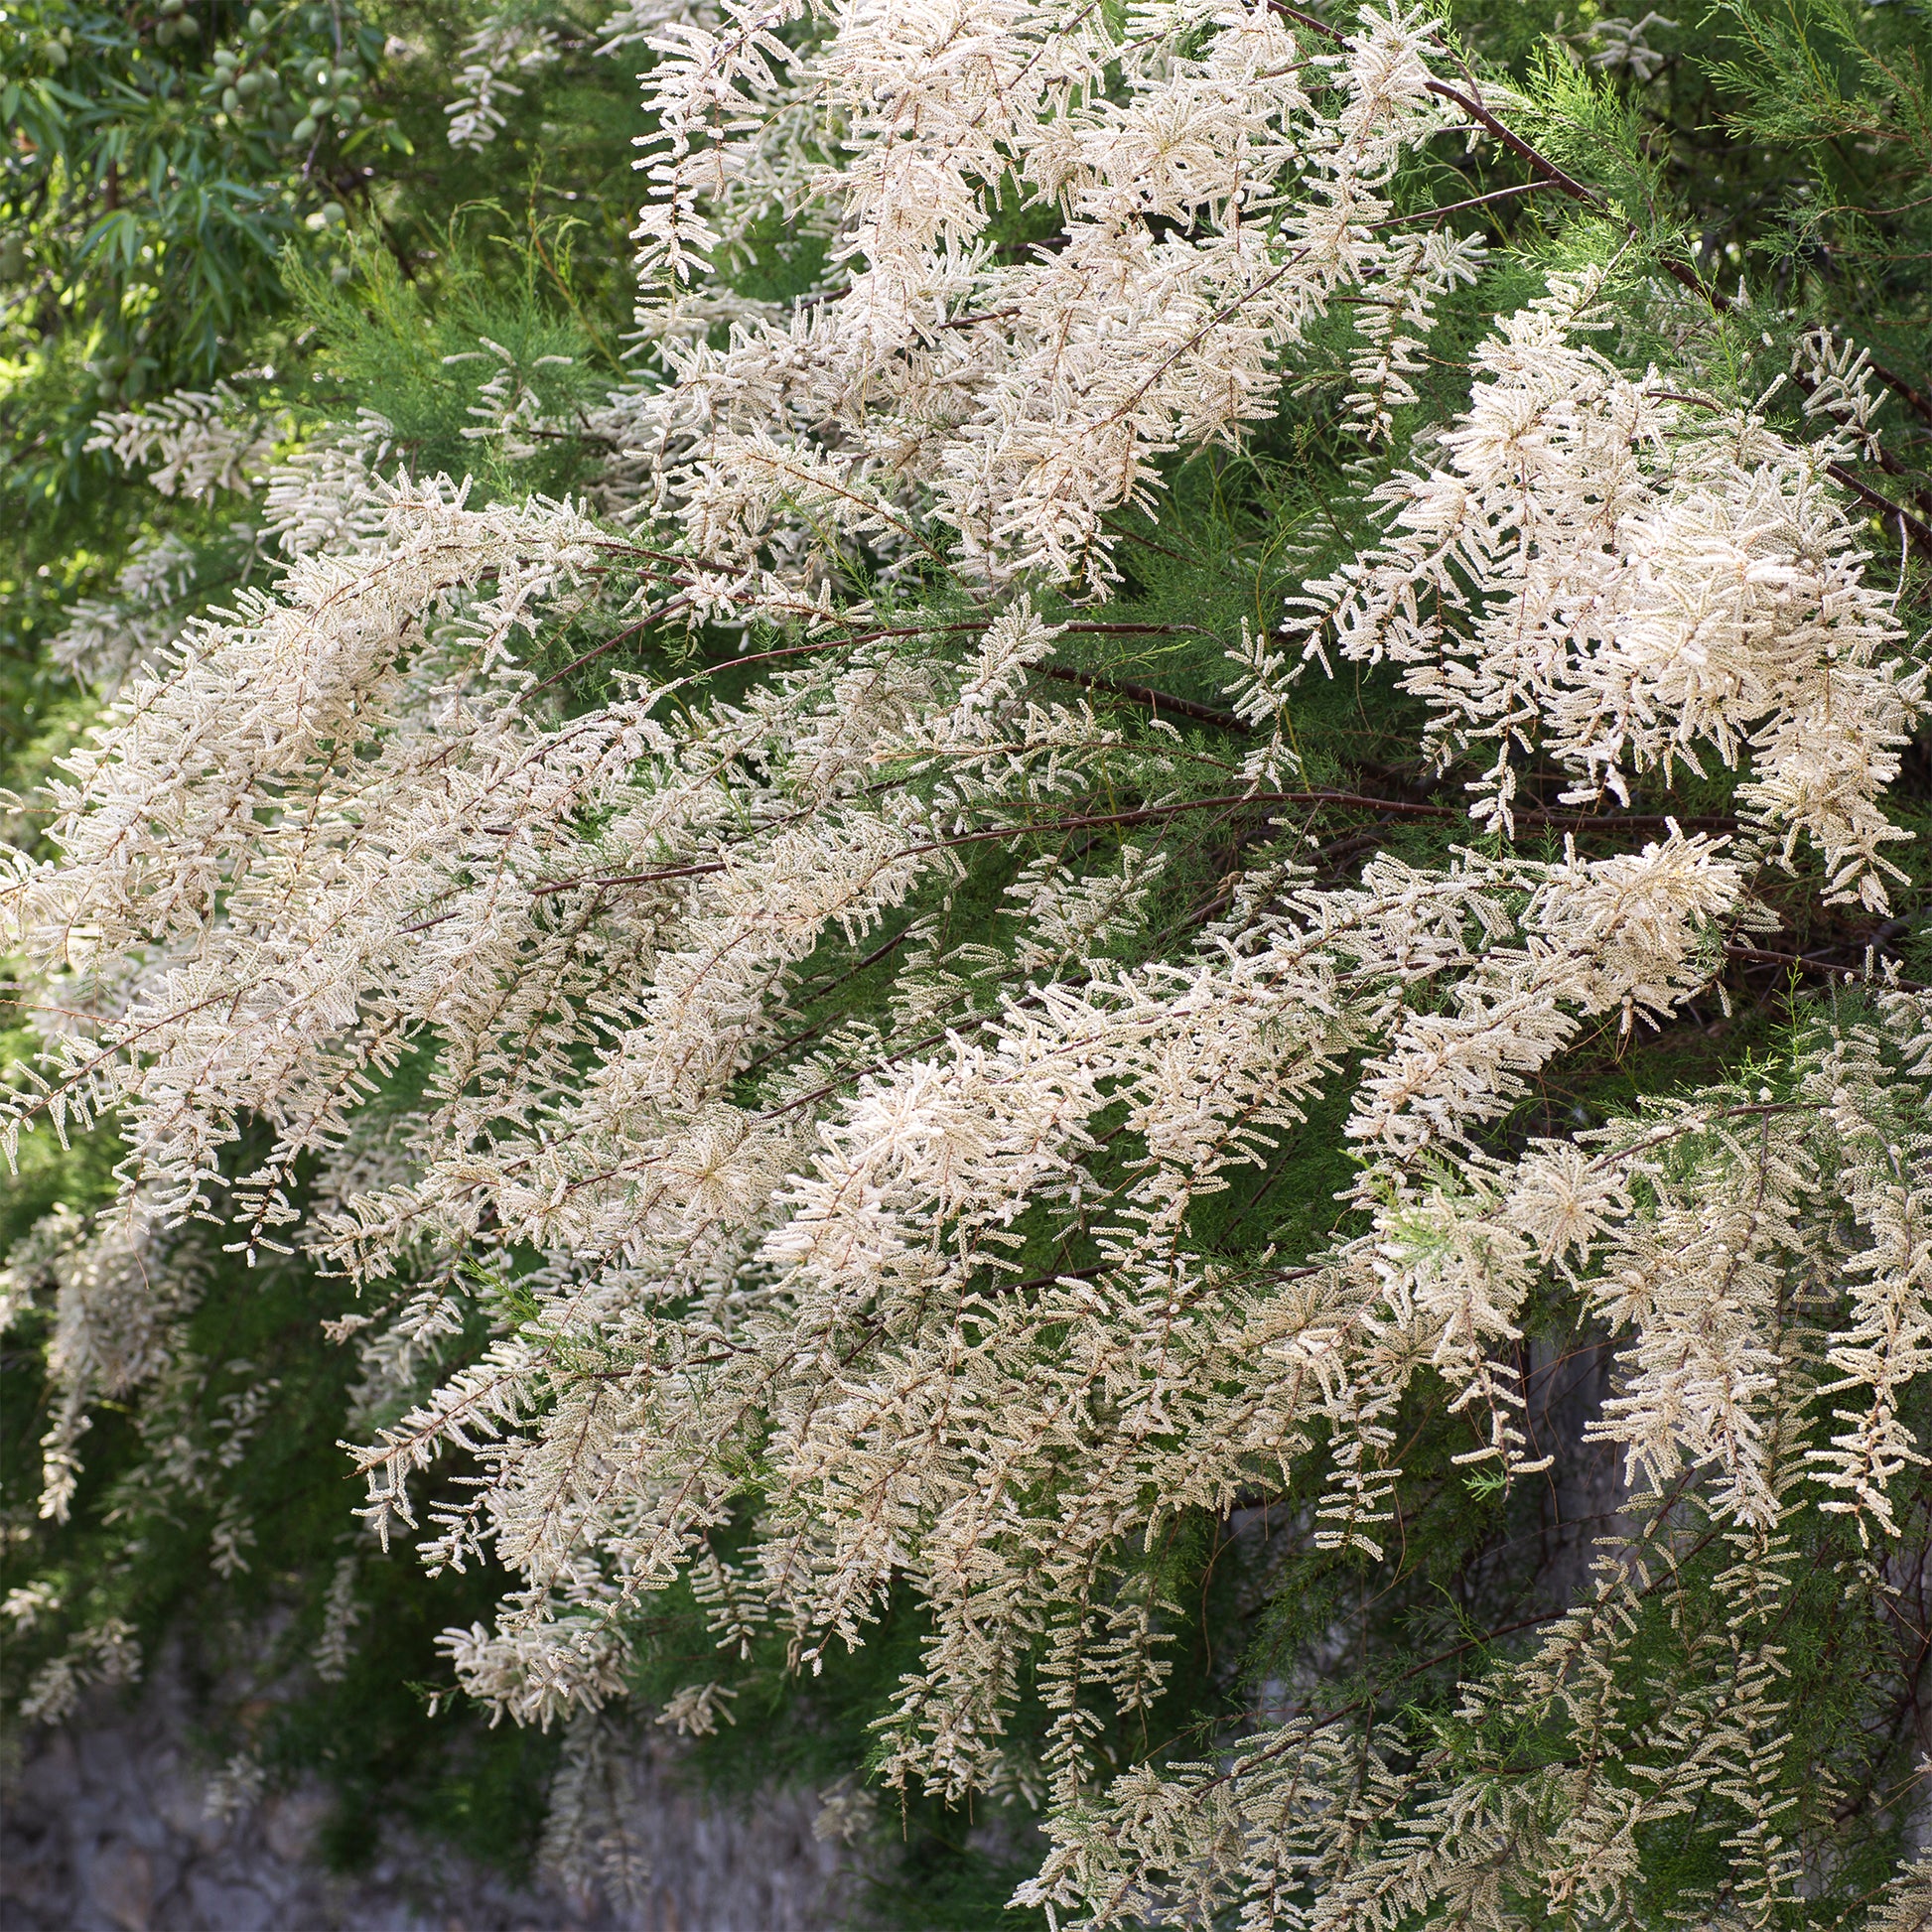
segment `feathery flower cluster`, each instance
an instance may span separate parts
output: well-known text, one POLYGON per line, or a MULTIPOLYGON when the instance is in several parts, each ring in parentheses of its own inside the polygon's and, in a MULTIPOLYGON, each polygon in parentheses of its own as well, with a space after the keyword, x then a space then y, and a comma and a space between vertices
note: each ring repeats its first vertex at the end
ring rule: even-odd
MULTIPOLYGON (((677 379, 630 402, 624 441, 658 469, 652 502, 674 504, 695 550, 737 566, 721 604, 755 591, 776 504, 803 491, 827 511, 828 537, 934 519, 956 539, 961 566, 997 583, 1032 569, 1100 585, 1110 578, 1108 515, 1147 500, 1164 456, 1224 440, 1276 407, 1282 355, 1346 304, 1364 317, 1353 407, 1367 426, 1387 431, 1442 297, 1477 273, 1479 244, 1408 229, 1388 192, 1402 161, 1458 120, 1428 63, 1434 47, 1425 17, 1370 10, 1338 51, 1307 52, 1279 11, 1263 5, 1129 8, 1117 30, 1103 10, 1034 3, 837 9, 795 48, 781 36, 798 10, 782 1, 729 6, 715 29, 680 20, 648 43, 661 57, 645 83, 660 131, 647 142, 653 198, 639 218, 640 330, 663 343, 677 379), (837 283, 789 317, 735 324, 727 346, 676 342, 680 309, 733 259, 758 213, 810 197, 837 215, 837 283), (995 239, 994 220, 1008 200, 1060 214, 1056 243, 1013 258, 995 239)), ((791 579, 811 558, 784 559, 791 579)))
MULTIPOLYGON (((1299 597, 1314 655, 1330 630, 1344 658, 1404 665, 1404 684, 1432 705, 1429 743, 1445 763, 1485 740, 1497 762, 1476 785, 1478 818, 1509 828, 1518 755, 1551 757, 1575 779, 1562 801, 1584 805, 1608 792, 1627 805, 1629 776, 1679 763, 1701 776, 1700 743, 1727 766, 1749 750, 1752 775, 1738 792, 1750 819, 1778 829, 1786 853, 1807 834, 1833 869, 1827 898, 1856 897, 1876 910, 1885 907, 1883 842, 1909 837, 1878 806, 1923 703, 1924 672, 1904 670, 1894 651, 1903 638, 1890 598, 1866 581, 1856 521, 1822 473, 1854 450, 1845 431, 1798 449, 1749 416, 1671 391, 1654 370, 1634 381, 1569 335, 1608 321, 1588 311, 1592 276, 1517 315, 1473 359, 1479 378, 1468 413, 1441 437, 1442 461, 1428 476, 1399 475, 1375 493, 1395 510, 1392 539, 1299 597)), ((1843 384, 1837 371, 1809 405, 1825 414, 1843 384)))
POLYGON ((287 420, 256 410, 225 380, 209 392, 179 391, 146 405, 101 416, 86 449, 109 451, 123 466, 147 468, 150 482, 165 495, 181 494, 196 500, 211 500, 217 491, 248 493, 267 468, 277 445, 288 433, 287 420))
POLYGON ((466 40, 458 57, 457 95, 444 110, 450 121, 448 140, 452 147, 481 151, 494 141, 507 118, 500 101, 520 97, 524 90, 509 76, 537 72, 561 60, 556 30, 531 17, 527 6, 513 3, 498 10, 466 40))
POLYGON ((201 579, 200 555, 194 546, 173 534, 139 540, 119 572, 110 596, 75 600, 67 623, 49 642, 50 659, 63 671, 91 686, 112 690, 134 665, 155 661, 194 610, 201 579))

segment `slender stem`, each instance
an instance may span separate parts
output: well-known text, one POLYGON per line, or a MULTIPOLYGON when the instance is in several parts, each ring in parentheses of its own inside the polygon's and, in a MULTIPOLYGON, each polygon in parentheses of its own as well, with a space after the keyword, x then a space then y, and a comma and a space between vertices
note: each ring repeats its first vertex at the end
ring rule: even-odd
POLYGON ((1236 715, 1135 683, 1114 680, 1084 671, 1058 666, 1036 665, 1033 668, 1038 675, 1126 699, 1146 706, 1157 713, 1167 711, 1243 735, 1252 734, 1253 726, 1236 715))

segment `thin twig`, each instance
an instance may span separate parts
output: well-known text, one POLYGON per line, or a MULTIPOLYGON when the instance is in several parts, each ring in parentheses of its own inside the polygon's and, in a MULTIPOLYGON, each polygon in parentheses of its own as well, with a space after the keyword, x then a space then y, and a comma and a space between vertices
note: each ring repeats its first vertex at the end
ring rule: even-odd
POLYGON ((1803 955, 1730 943, 1724 948, 1725 956, 1747 962, 1787 966, 1840 982, 1857 981, 1913 992, 1932 990, 1928 984, 1905 978, 1881 978, 1859 968, 1840 965, 1803 955))
POLYGON ((1251 734, 1253 728, 1248 721, 1229 713, 1136 683, 1114 680, 1085 671, 1058 666, 1036 665, 1033 669, 1040 676, 1117 696, 1147 707, 1157 713, 1167 711, 1242 735, 1251 734))

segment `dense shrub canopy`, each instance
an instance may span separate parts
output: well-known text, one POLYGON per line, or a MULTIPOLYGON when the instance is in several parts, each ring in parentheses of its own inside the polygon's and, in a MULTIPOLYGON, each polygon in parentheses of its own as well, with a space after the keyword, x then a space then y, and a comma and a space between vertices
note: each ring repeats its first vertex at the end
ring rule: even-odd
POLYGON ((740 1713, 782 1711, 774 1761, 828 1783, 824 1830, 870 1842, 895 1921, 1281 1926, 1921 1925, 1932 1315, 1932 1013, 1921 924, 1932 514, 1932 28, 1917 5, 1717 6, 1699 22, 1249 0, 642 0, 603 22, 515 4, 443 32, 384 10, 163 5, 151 20, 51 5, 8 16, 5 317, 22 730, 0 926, 16 964, 8 1375, 44 1396, 5 1472, 19 1721, 59 1721, 88 1683, 125 1681, 198 1591, 263 1638, 264 1682, 314 1646, 273 1739, 237 1732, 225 1793, 302 1764, 320 1710, 377 1711, 349 1812, 486 1787, 569 1872, 637 1881, 601 1770, 636 1721, 671 1724, 721 1766, 740 1713), (566 1739, 544 1802, 536 1756, 462 1742, 451 1710, 566 1739), (429 1675, 430 1716, 382 1699, 429 1675))

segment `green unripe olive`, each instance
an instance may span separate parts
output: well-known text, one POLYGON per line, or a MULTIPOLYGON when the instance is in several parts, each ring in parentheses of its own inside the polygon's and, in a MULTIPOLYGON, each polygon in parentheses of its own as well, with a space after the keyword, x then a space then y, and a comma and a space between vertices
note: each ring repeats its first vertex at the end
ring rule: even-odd
POLYGON ((315 119, 306 116, 295 124, 290 137, 297 145, 305 145, 315 138, 318 131, 318 125, 315 119))
POLYGON ((238 90, 232 85, 223 90, 221 97, 223 109, 230 115, 238 114, 240 107, 240 96, 238 90))
POLYGON ((269 25, 268 15, 260 8, 256 7, 251 10, 248 16, 247 25, 249 32, 258 36, 266 32, 269 25))
POLYGON ((163 17, 171 17, 180 16, 185 10, 186 0, 160 0, 158 11, 163 17))
POLYGON ((352 270, 346 262, 337 262, 330 271, 332 283, 340 287, 349 282, 352 277, 352 270))
POLYGON ((156 46, 165 47, 172 45, 175 38, 175 22, 167 17, 157 22, 154 35, 156 46))
POLYGON ((231 71, 238 66, 237 56, 231 49, 224 47, 216 49, 211 59, 216 69, 231 71))
POLYGON ((191 40, 198 37, 201 31, 198 20, 192 15, 185 14, 175 24, 180 37, 191 40))
POLYGON ((345 218, 345 209, 340 202, 331 201, 324 204, 320 211, 326 224, 332 226, 342 223, 345 218))
POLYGON ((251 98, 259 92, 264 84, 263 76, 257 71, 240 72, 235 81, 235 89, 243 99, 251 98))
POLYGON ((50 65, 57 69, 63 69, 68 63, 68 50, 59 40, 48 42, 45 52, 50 65))
POLYGON ((330 104, 327 96, 318 95, 310 100, 308 111, 312 117, 319 119, 327 113, 330 104))

